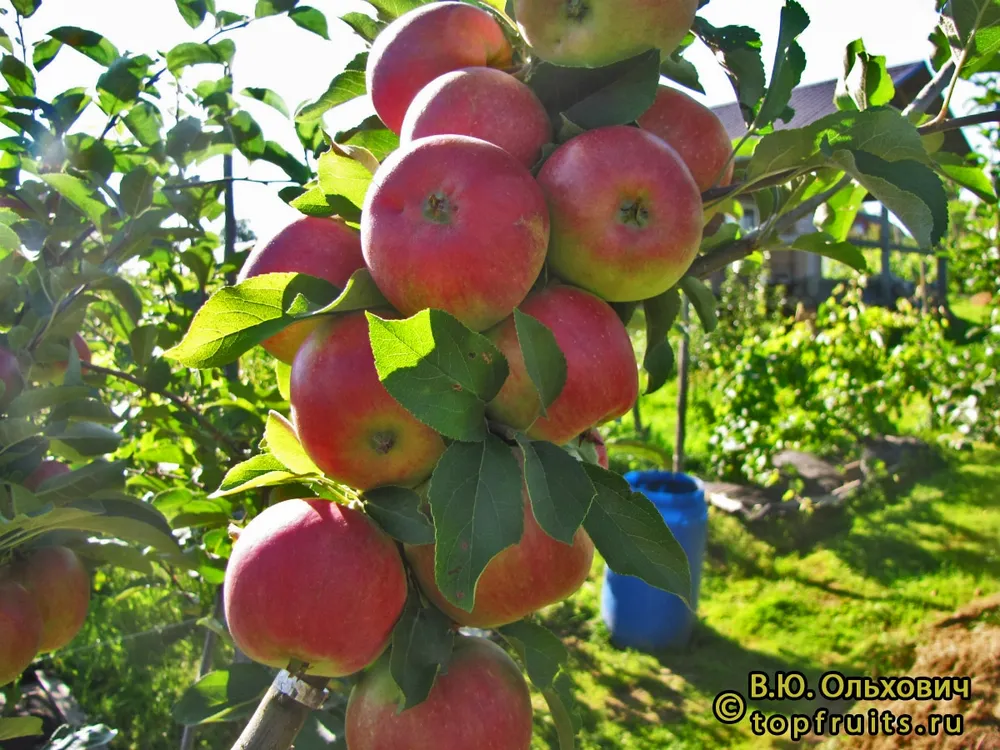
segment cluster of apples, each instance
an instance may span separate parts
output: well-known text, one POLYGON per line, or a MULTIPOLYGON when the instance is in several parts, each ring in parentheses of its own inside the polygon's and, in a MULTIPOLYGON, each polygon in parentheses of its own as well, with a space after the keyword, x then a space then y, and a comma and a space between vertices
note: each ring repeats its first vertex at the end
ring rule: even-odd
MULTIPOLYGON (((366 268, 390 306, 371 311, 385 319, 410 316, 429 308, 443 310, 493 342, 509 363, 509 376, 486 410, 490 419, 551 443, 596 442, 602 466, 608 461, 596 426, 627 413, 638 397, 638 369, 628 333, 611 303, 644 301, 676 286, 698 253, 705 217, 700 193, 732 179, 731 140, 714 114, 683 93, 663 86, 637 126, 605 126, 576 135, 542 158, 554 136, 551 113, 512 69, 514 50, 495 14, 463 2, 435 2, 401 16, 378 35, 369 54, 367 86, 379 119, 400 137, 400 146, 375 171, 362 209, 360 232, 340 218, 300 218, 251 252, 239 280, 267 273, 296 272, 322 278, 343 289, 353 272, 366 268), (566 360, 566 385, 546 411, 524 363, 513 316, 515 308, 548 326, 566 360)), ((340 677, 371 667, 352 692, 347 714, 347 742, 351 750, 405 748, 525 750, 531 742, 531 708, 527 685, 513 661, 490 641, 460 635, 451 664, 422 704, 398 714, 399 690, 382 655, 407 599, 406 563, 425 595, 460 627, 500 628, 574 593, 589 575, 595 546, 581 527, 570 546, 553 539, 537 525, 524 487, 524 537, 490 561, 478 582, 471 613, 448 603, 434 580, 435 545, 397 545, 361 510, 313 498, 284 500, 269 507, 239 532, 226 573, 224 608, 235 643, 252 659, 278 668, 304 661, 310 674, 340 677)), ((424 490, 447 441, 396 402, 378 380, 364 311, 296 322, 261 345, 290 366, 290 415, 302 447, 327 477, 363 492, 391 484, 424 490)), ((627 0, 593 4, 570 0, 516 0, 519 32, 538 57, 563 65, 601 66, 656 47, 672 51, 693 23, 697 0, 661 0, 634 11, 627 0)))
MULTIPOLYGON (((82 627, 89 608, 91 585, 89 574, 76 553, 62 545, 49 545, 29 549, 17 555, 11 563, 0 568, 0 687, 17 680, 38 654, 58 650, 74 639, 82 627)), ((70 472, 69 466, 52 459, 43 462, 22 482, 27 489, 34 491, 46 480, 70 472)))

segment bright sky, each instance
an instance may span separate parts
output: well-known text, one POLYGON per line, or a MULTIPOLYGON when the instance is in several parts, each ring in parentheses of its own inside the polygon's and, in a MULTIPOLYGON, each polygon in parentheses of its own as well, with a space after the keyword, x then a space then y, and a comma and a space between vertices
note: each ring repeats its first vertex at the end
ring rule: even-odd
MULTIPOLYGON (((362 0, 303 0, 327 14, 332 39, 328 41, 303 30, 284 17, 266 18, 230 35, 238 47, 234 65, 235 92, 247 86, 268 87, 280 92, 291 109, 322 94, 332 78, 363 46, 336 17, 350 11, 372 12, 362 0)), ((844 47, 860 35, 871 53, 885 55, 890 65, 925 59, 931 50, 927 38, 936 21, 935 0, 801 0, 813 23, 800 39, 809 59, 802 83, 838 78, 841 73, 844 47)), ((52 28, 68 25, 94 29, 109 38, 122 52, 166 51, 181 41, 202 41, 214 31, 210 22, 193 31, 183 22, 172 0, 44 0, 40 10, 23 24, 29 47, 52 28)), ((783 0, 713 0, 700 13, 715 26, 738 24, 755 26, 762 34, 766 69, 771 69, 783 0)), ((239 183, 236 192, 236 210, 263 239, 299 215, 276 196, 278 187, 239 183)), ((39 77, 40 94, 46 98, 73 86, 92 85, 99 73, 99 65, 66 47, 39 77)), ((733 100, 731 85, 709 50, 697 41, 687 57, 698 66, 706 92, 705 103, 715 104, 733 100)), ((244 104, 258 120, 268 138, 282 143, 292 154, 302 153, 291 123, 268 106, 247 99, 244 104)), ((326 121, 331 133, 356 122, 372 111, 367 100, 339 107, 326 121)), ((264 162, 249 166, 238 155, 235 174, 262 179, 283 178, 283 172, 264 162)), ((186 84, 219 77, 218 66, 199 66, 184 74, 186 84)), ((91 132, 103 128, 105 118, 94 105, 77 128, 91 132)), ((254 0, 217 0, 218 8, 253 15, 254 0)), ((202 164, 201 176, 210 179, 221 174, 221 158, 202 164)), ((10 15, 0 16, 0 26, 13 38, 17 38, 10 15)), ((169 103, 174 95, 171 85, 160 84, 162 94, 169 103)), ((963 113, 965 105, 960 99, 955 109, 963 113)), ((9 7, 9 0, 0 0, 0 7, 9 7)))

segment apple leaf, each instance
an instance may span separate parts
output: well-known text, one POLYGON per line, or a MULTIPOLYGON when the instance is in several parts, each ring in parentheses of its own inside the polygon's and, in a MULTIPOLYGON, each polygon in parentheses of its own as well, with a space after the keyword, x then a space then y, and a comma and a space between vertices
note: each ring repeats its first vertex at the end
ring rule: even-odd
POLYGON ((695 19, 693 30, 714 53, 729 78, 745 121, 748 125, 753 122, 757 108, 766 91, 766 79, 762 56, 762 42, 759 32, 752 28, 744 26, 730 26, 716 28, 699 16, 695 19))
POLYGON ((301 309, 300 297, 320 305, 326 304, 338 294, 338 289, 324 280, 302 274, 268 274, 252 277, 236 285, 224 287, 212 295, 196 314, 182 341, 162 355, 191 368, 206 368, 222 366, 235 361, 246 351, 308 314, 287 314, 297 302, 296 309, 301 309))
POLYGON ((447 437, 464 441, 483 441, 486 436, 485 406, 497 394, 508 374, 508 366, 504 357, 487 338, 468 329, 447 312, 428 308, 405 320, 383 320, 368 311, 369 333, 377 371, 381 382, 393 398, 418 419, 447 437))
POLYGON ((474 605, 476 585, 487 564, 504 549, 519 542, 523 533, 522 475, 511 448, 496 436, 489 435, 482 443, 452 443, 437 464, 431 479, 429 498, 436 531, 435 581, 447 600, 464 611, 471 611, 474 605))
POLYGON ((852 268, 860 273, 867 273, 868 269, 867 262, 863 253, 854 245, 846 241, 838 241, 833 237, 823 232, 817 232, 799 236, 792 242, 792 247, 836 260, 852 268))
POLYGON ((396 486, 384 486, 367 491, 364 495, 366 512, 392 537, 403 543, 417 545, 432 544, 434 540, 434 526, 420 509, 421 499, 418 493, 410 489, 396 486))
POLYGON ((499 628, 500 634, 515 650, 524 662, 528 675, 532 682, 540 691, 552 686, 559 672, 568 663, 569 655, 567 648, 559 638, 543 626, 528 620, 521 620, 499 628))
POLYGON ((208 5, 208 0, 175 0, 176 6, 184 21, 192 28, 197 28, 204 20, 209 10, 208 5))
POLYGON ((793 90, 799 83, 806 64, 805 52, 796 40, 810 24, 810 18, 797 0, 786 0, 781 12, 779 33, 774 63, 767 92, 754 120, 754 126, 758 129, 766 127, 779 118, 786 122, 790 121, 794 113, 788 106, 793 90))
POLYGON ((592 464, 586 464, 585 469, 596 487, 597 493, 584 524, 597 549, 612 570, 617 574, 635 576, 652 586, 677 595, 686 602, 690 601, 691 577, 686 554, 653 504, 645 495, 632 491, 625 478, 592 464))
MULTIPOLYGON (((857 216, 868 193, 867 189, 852 182, 833 195, 817 212, 818 227, 839 242, 846 241, 857 216)), ((801 199, 805 200, 809 196, 803 195, 801 199)), ((837 175, 843 174, 837 171, 837 175)))
POLYGON ((43 733, 43 723, 41 717, 29 716, 23 716, 21 717, 8 717, 0 718, 0 740, 10 740, 24 737, 42 735, 43 733))
POLYGON ((673 370, 674 364, 674 354, 667 337, 680 311, 681 301, 677 289, 672 289, 656 297, 643 301, 646 323, 646 348, 643 361, 643 366, 649 376, 645 393, 648 395, 657 391, 665 384, 673 370))
POLYGON ((566 119, 580 127, 588 130, 607 126, 628 124, 634 121, 650 108, 654 102, 659 84, 660 72, 659 51, 653 50, 638 57, 632 66, 619 77, 602 87, 592 91, 584 98, 567 109, 562 113, 566 119))
POLYGON ((946 33, 953 47, 968 49, 961 72, 964 78, 981 71, 991 71, 996 69, 995 59, 1000 48, 1000 5, 994 0, 951 0, 946 3, 938 3, 941 7, 942 20, 941 27, 946 33))
POLYGON ((372 180, 372 172, 360 161, 328 150, 321 155, 318 165, 319 184, 328 202, 340 216, 349 221, 359 221, 367 190, 372 180))
POLYGON ((252 87, 247 87, 242 90, 241 94, 248 97, 263 103, 271 107, 282 114, 286 117, 290 116, 288 108, 282 97, 274 91, 268 88, 252 87))
POLYGON ((235 466, 227 472, 218 489, 208 497, 217 498, 235 494, 258 487, 278 485, 297 480, 297 475, 291 472, 276 458, 272 455, 267 453, 261 453, 235 466))
POLYGON ((337 313, 343 313, 365 309, 388 307, 389 304, 373 280, 367 268, 361 268, 352 274, 343 290, 337 298, 328 305, 316 311, 317 315, 337 313))
POLYGON ((551 443, 539 441, 530 441, 519 435, 518 440, 524 459, 524 476, 534 516, 542 530, 550 537, 567 545, 572 545, 576 534, 588 512, 596 491, 581 462, 559 447, 551 443))
POLYGON ((307 216, 318 217, 322 218, 337 215, 337 208, 328 201, 326 195, 320 187, 317 185, 301 193, 290 201, 289 205, 296 209, 301 213, 307 216))
POLYGON ((390 674, 403 695, 397 711, 403 711, 422 703, 429 695, 439 671, 446 670, 451 657, 455 637, 450 619, 434 606, 422 607, 417 591, 410 589, 402 615, 393 630, 390 660, 390 674))
POLYGON ((89 497, 101 492, 124 489, 126 461, 109 462, 99 459, 71 472, 49 478, 38 487, 35 494, 42 503, 50 503, 57 507, 72 501, 89 497))
MULTIPOLYGON (((110 209, 107 205, 87 183, 71 175, 62 173, 50 173, 40 175, 40 179, 48 185, 82 212, 96 227, 100 229, 102 217, 110 209)), ((15 59, 8 57, 4 59, 15 59)))
POLYGON ((179 724, 187 726, 244 719, 250 715, 272 682, 272 671, 259 663, 236 664, 210 672, 189 687, 172 708, 172 716, 179 724))
POLYGON ((340 20, 349 26, 354 32, 368 43, 372 43, 380 32, 384 28, 385 24, 376 20, 369 16, 358 12, 349 12, 340 17, 340 20))
POLYGON ((30 416, 42 410, 67 403, 94 395, 95 390, 88 386, 79 386, 62 385, 33 388, 25 391, 12 400, 7 409, 7 416, 12 417, 30 416))
POLYGON ((895 85, 886 67, 886 57, 868 54, 862 39, 857 39, 847 45, 844 60, 844 73, 838 82, 835 98, 838 108, 842 110, 863 110, 873 107, 888 105, 895 96, 895 85))
POLYGON ((542 409, 541 416, 547 416, 547 409, 557 398, 565 385, 566 373, 566 360, 551 330, 535 318, 515 309, 513 315, 517 337, 526 371, 539 394, 542 409))
POLYGON ((323 12, 315 8, 307 6, 299 6, 289 11, 289 18, 299 27, 318 35, 324 39, 329 39, 328 25, 326 17, 323 12))
POLYGON ((268 415, 265 427, 264 436, 261 448, 265 449, 293 473, 300 475, 322 475, 321 471, 314 463, 300 443, 293 426, 286 418, 272 409, 268 415))
POLYGON ((679 284, 685 295, 692 303, 706 333, 712 333, 717 326, 717 300, 712 290, 699 279, 692 276, 684 276, 679 284))
POLYGON ((305 105, 298 110, 295 115, 296 120, 307 122, 320 121, 327 112, 335 107, 363 96, 367 93, 364 70, 345 70, 332 80, 327 90, 316 101, 305 105))
POLYGON ((992 181, 980 166, 970 163, 957 154, 946 152, 939 152, 934 155, 934 168, 950 180, 974 193, 980 199, 991 204, 997 204, 997 198, 992 181))

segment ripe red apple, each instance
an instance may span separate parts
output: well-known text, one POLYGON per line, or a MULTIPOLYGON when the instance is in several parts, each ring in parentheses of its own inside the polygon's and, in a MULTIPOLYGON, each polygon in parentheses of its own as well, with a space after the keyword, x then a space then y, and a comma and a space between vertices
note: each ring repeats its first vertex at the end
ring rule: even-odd
POLYGON ((591 291, 608 301, 621 302, 642 300, 659 295, 675 285, 686 272, 699 251, 704 217, 699 187, 676 151, 661 139, 641 129, 627 126, 612 126, 588 131, 567 141, 552 154, 539 172, 538 179, 547 197, 552 225, 549 255, 550 266, 562 279, 591 291))
POLYGON ((3 391, 0 395, 0 410, 5 409, 23 390, 24 383, 17 358, 6 348, 0 346, 0 381, 4 385, 3 391))
POLYGON ((0 571, 0 687, 14 682, 30 664, 38 652, 42 633, 42 618, 35 600, 25 588, 16 582, 2 580, 4 572, 0 571))
POLYGON ((439 674, 427 700, 398 714, 397 707, 401 694, 391 675, 388 661, 379 663, 352 689, 345 717, 346 742, 351 750, 530 750, 532 734, 532 707, 528 687, 518 667, 501 647, 484 638, 460 636, 456 639, 447 673, 439 674))
POLYGON ((491 68, 479 67, 450 72, 436 78, 417 94, 407 111, 400 134, 402 146, 417 138, 445 134, 464 135, 479 138, 501 147, 530 169, 540 159, 542 146, 552 140, 552 125, 542 103, 530 88, 505 72, 491 68))
MULTIPOLYGON (((303 217, 292 222, 267 241, 256 245, 248 257, 239 274, 238 281, 269 273, 301 273, 327 280, 342 290, 354 272, 364 267, 359 233, 339 217, 322 218, 316 217, 303 217)), ((273 356, 289 365, 302 343, 318 324, 318 319, 296 322, 262 342, 262 347, 273 356)))
MULTIPOLYGON (((43 384, 61 385, 64 381, 68 366, 68 361, 62 361, 39 363, 32 366, 30 373, 30 377, 37 382, 43 384)), ((76 333, 69 341, 75 349, 81 364, 81 373, 85 374, 88 368, 85 366, 92 361, 92 352, 86 341, 80 333, 76 333)))
POLYGON ((367 88, 378 116, 389 129, 398 134, 411 101, 423 87, 442 74, 467 67, 487 67, 505 68, 511 66, 513 51, 499 24, 490 13, 472 5, 460 2, 436 2, 427 4, 403 14, 377 36, 369 54, 366 73, 367 88))
POLYGON ((694 21, 699 0, 616 0, 601 2, 585 2, 581 0, 515 0, 515 15, 521 34, 537 55, 548 61, 559 65, 582 67, 601 67, 632 57, 652 48, 658 48, 668 55, 682 41, 694 21))
POLYGON ((717 185, 724 186, 731 182, 735 164, 732 158, 732 142, 720 119, 709 109, 682 91, 666 86, 660 86, 653 104, 637 121, 639 126, 659 137, 673 147, 689 169, 701 193, 717 185))
POLYGON ((49 652, 63 647, 74 639, 82 627, 88 612, 91 588, 90 576, 77 555, 67 547, 59 546, 39 547, 10 567, 9 576, 28 590, 36 603, 42 620, 42 633, 38 652, 49 652))
POLYGON ((37 466, 34 471, 26 477, 22 483, 25 488, 34 492, 45 482, 54 477, 63 475, 71 472, 71 468, 63 462, 53 459, 47 459, 37 466))
POLYGON ((578 590, 588 576, 594 554, 593 542, 583 528, 577 530, 572 547, 547 536, 538 524, 531 509, 526 487, 522 492, 524 504, 524 532, 519 543, 505 549, 489 562, 477 584, 472 613, 462 610, 447 601, 436 584, 434 570, 435 545, 405 545, 405 554, 422 589, 434 604, 460 625, 481 628, 494 628, 516 621, 548 605, 565 599, 578 590))
POLYGON ((404 606, 407 590, 406 577, 396 543, 362 512, 316 498, 286 500, 264 510, 239 533, 225 573, 224 600, 226 618, 236 645, 255 661, 278 668, 286 668, 292 659, 309 663, 309 674, 334 677, 355 673, 373 662, 388 646, 392 630, 404 606))
POLYGON ((429 307, 448 311, 472 330, 483 330, 507 317, 527 294, 543 266, 549 239, 549 221, 544 196, 528 169, 498 146, 468 136, 444 135, 419 139, 389 155, 374 178, 365 200, 361 229, 364 257, 375 283, 393 306, 407 317, 429 307))
POLYGON ((638 369, 628 333, 617 314, 608 304, 589 292, 567 285, 555 285, 533 292, 519 307, 520 311, 537 319, 551 330, 566 360, 567 372, 563 389, 547 410, 547 416, 541 417, 541 401, 526 369, 512 316, 485 333, 507 358, 510 373, 499 393, 487 406, 489 417, 526 432, 530 437, 562 444, 568 442, 590 427, 618 417, 630 410, 638 396, 638 369))
MULTIPOLYGON (((443 440, 436 432, 416 419, 393 399, 379 381, 370 344, 365 313, 361 311, 333 317, 309 336, 294 360, 290 378, 291 415, 301 443, 310 457, 328 477, 360 490, 386 485, 415 486, 428 478, 445 448, 443 440)), ((394 317, 380 311, 380 317, 394 317)))

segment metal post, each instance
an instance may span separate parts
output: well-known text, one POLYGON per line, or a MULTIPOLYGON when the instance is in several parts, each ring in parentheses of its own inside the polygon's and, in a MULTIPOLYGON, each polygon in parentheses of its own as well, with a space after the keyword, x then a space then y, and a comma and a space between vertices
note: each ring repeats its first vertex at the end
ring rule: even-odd
POLYGON ((677 420, 675 436, 675 446, 673 460, 673 472, 678 473, 683 472, 685 459, 684 448, 686 433, 686 424, 689 366, 689 338, 688 331, 690 318, 689 301, 685 296, 682 301, 681 314, 683 335, 679 350, 679 384, 677 400, 677 420))
POLYGON ((882 210, 880 226, 881 268, 881 275, 880 280, 882 301, 885 306, 892 306, 893 301, 891 290, 891 255, 890 251, 891 237, 891 227, 889 209, 883 205, 882 210))
POLYGON ((948 262, 947 257, 942 256, 938 256, 937 261, 937 290, 940 302, 940 306, 944 308, 945 312, 950 315, 950 308, 948 302, 948 262))

